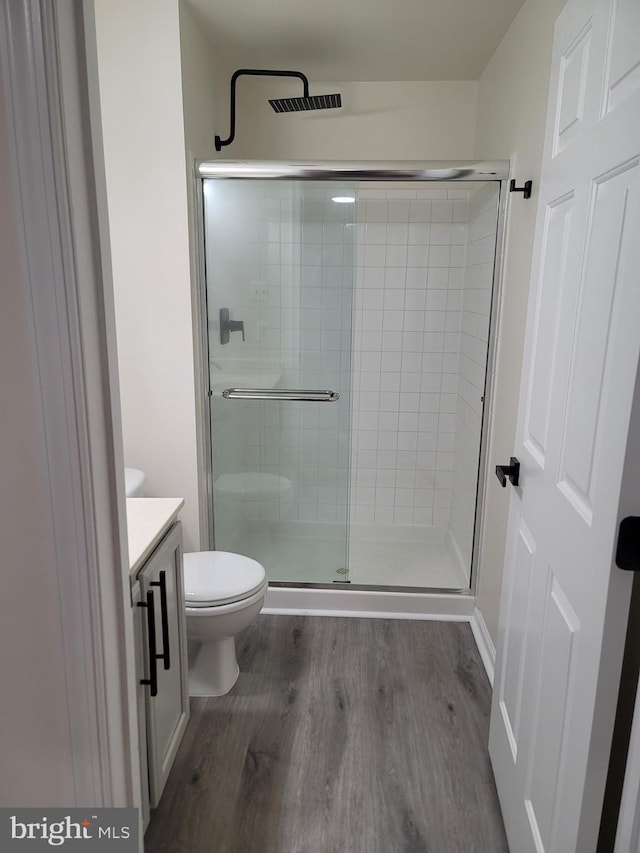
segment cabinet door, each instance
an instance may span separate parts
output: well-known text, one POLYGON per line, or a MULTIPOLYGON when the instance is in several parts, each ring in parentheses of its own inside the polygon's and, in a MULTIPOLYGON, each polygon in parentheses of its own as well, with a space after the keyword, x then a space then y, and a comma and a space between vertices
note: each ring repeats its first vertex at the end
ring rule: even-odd
POLYGON ((136 581, 132 588, 132 597, 134 632, 137 710, 138 720, 139 752, 141 787, 141 808, 143 827, 144 832, 149 822, 149 793, 147 747, 146 722, 146 686, 140 682, 145 678, 145 642, 144 637, 147 623, 144 610, 138 607, 141 597, 140 584, 136 581))
MULTIPOLYGON (((186 634, 182 566, 182 546, 181 525, 178 521, 167 533, 138 574, 143 602, 153 598, 157 683, 157 693, 153 697, 151 685, 146 692, 147 741, 150 803, 152 808, 157 806, 189 718, 189 701, 187 683, 186 634)), ((145 657, 147 667, 151 668, 149 633, 149 627, 145 634, 145 657)))

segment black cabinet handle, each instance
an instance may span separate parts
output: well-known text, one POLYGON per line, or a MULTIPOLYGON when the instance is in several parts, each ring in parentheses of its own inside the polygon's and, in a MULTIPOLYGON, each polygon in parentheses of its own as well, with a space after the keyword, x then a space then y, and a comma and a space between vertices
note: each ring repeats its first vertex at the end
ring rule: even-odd
POLYGON ((519 474, 520 464, 517 458, 511 456, 510 465, 496 465, 496 474, 502 486, 506 488, 507 477, 515 487, 519 485, 519 474))
POLYGON ((159 581, 150 582, 150 586, 160 587, 161 603, 161 616, 162 630, 163 652, 156 657, 163 660, 164 667, 165 671, 170 669, 170 648, 168 618, 167 593, 166 582, 166 572, 162 569, 159 573, 159 581))
POLYGON ((148 638, 149 660, 149 679, 140 679, 140 684, 146 685, 150 685, 150 696, 155 697, 158 692, 157 669, 157 661, 158 657, 156 647, 155 610, 154 599, 152 590, 146 593, 146 602, 138 602, 136 606, 147 608, 147 622, 148 638))

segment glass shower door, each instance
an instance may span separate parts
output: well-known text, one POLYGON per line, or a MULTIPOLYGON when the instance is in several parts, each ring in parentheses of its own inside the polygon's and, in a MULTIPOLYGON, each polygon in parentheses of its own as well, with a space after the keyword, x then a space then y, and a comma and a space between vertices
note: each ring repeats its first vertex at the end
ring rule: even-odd
POLYGON ((265 566, 270 582, 319 583, 346 580, 349 498, 351 381, 351 338, 355 240, 355 203, 332 201, 336 196, 356 198, 348 186, 314 182, 205 179, 204 184, 204 218, 212 441, 212 498, 215 548, 252 556, 265 566))

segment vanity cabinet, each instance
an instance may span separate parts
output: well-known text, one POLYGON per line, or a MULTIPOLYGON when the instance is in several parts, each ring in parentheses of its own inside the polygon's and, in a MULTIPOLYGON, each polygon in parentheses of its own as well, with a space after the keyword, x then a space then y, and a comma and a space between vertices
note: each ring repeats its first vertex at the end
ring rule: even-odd
POLYGON ((135 610, 139 724, 141 737, 140 759, 142 776, 148 768, 148 792, 143 789, 143 809, 157 806, 189 718, 189 703, 187 675, 185 609, 182 576, 182 538, 180 522, 175 522, 161 540, 132 579, 132 602, 135 610))

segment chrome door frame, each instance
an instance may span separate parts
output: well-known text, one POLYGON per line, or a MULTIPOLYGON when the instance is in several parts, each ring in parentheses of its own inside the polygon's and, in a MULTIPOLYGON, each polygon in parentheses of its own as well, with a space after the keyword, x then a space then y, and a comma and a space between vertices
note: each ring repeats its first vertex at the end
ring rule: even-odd
POLYGON ((459 589, 329 583, 324 584, 300 582, 270 582, 270 586, 304 588, 335 589, 337 584, 343 589, 400 592, 476 594, 483 530, 483 513, 487 490, 488 448, 493 418, 492 403, 495 380, 499 315, 502 297, 504 249, 506 234, 507 197, 509 190, 510 164, 508 160, 485 161, 319 161, 314 163, 292 161, 196 160, 194 164, 193 180, 196 184, 195 198, 198 206, 196 235, 197 269, 193 278, 194 309, 205 322, 194 324, 198 332, 194 337, 195 372, 201 377, 198 383, 205 390, 196 399, 198 443, 204 450, 203 457, 209 461, 205 471, 199 470, 199 499, 206 508, 207 529, 201 532, 202 549, 214 549, 215 523, 213 508, 212 444, 209 381, 209 346, 208 342, 203 183, 205 179, 287 180, 401 182, 500 182, 492 295, 477 487, 475 522, 469 587, 459 589))

